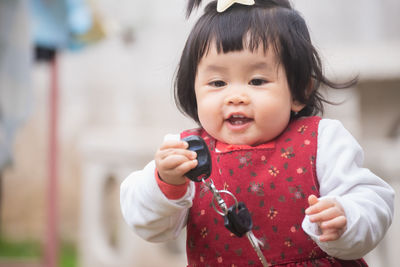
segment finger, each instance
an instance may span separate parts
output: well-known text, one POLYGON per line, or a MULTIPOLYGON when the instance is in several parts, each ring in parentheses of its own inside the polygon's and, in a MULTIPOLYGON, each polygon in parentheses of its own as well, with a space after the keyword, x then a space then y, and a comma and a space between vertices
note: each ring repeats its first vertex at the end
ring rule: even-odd
POLYGON ((165 140, 160 147, 160 150, 163 150, 173 148, 178 148, 185 149, 189 147, 188 143, 184 141, 180 140, 165 140))
POLYGON ((313 213, 314 212, 314 208, 310 208, 313 206, 318 203, 318 198, 314 195, 313 194, 308 197, 308 202, 310 206, 310 207, 305 210, 305 213, 308 215, 313 213))
POLYGON ((198 163, 198 161, 196 160, 193 160, 185 162, 177 167, 177 171, 182 174, 182 176, 184 175, 192 169, 196 167, 198 163))
POLYGON ((186 161, 172 169, 169 169, 162 172, 160 170, 159 173, 160 177, 165 179, 167 177, 184 177, 184 175, 192 169, 196 167, 198 163, 197 164, 197 160, 192 160, 190 161, 186 161))
POLYGON ((334 202, 328 199, 322 199, 324 200, 319 200, 314 204, 306 209, 306 214, 309 215, 319 213, 325 210, 334 206, 335 204, 334 202))
POLYGON ((314 195, 313 194, 308 197, 308 202, 310 206, 312 206, 318 202, 318 198, 314 195))
POLYGON ((188 159, 192 160, 196 158, 197 156, 196 152, 189 150, 185 149, 171 148, 170 149, 158 150, 155 156, 161 160, 163 160, 171 156, 176 155, 180 155, 184 156, 188 159))
POLYGON ((197 160, 193 159, 189 159, 189 158, 183 155, 179 154, 173 154, 171 155, 170 155, 164 159, 159 161, 159 164, 162 169, 166 170, 175 169, 182 164, 186 162, 193 161, 195 160, 197 163, 197 160))
POLYGON ((309 218, 311 222, 322 222, 331 220, 339 216, 340 216, 344 215, 342 211, 335 207, 330 207, 320 212, 309 215, 309 218))
POLYGON ((346 217, 342 215, 334 218, 328 221, 323 222, 320 224, 320 228, 323 230, 332 229, 344 229, 347 223, 347 221, 346 217))
POLYGON ((323 234, 319 236, 319 239, 321 242, 325 242, 334 241, 338 239, 339 239, 343 232, 339 230, 335 229, 331 229, 323 232, 323 234))

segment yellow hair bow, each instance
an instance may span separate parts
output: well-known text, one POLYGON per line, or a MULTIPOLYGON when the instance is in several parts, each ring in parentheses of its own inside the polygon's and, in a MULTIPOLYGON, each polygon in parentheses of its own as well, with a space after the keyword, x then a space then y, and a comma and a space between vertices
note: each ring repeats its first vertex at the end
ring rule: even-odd
POLYGON ((223 12, 235 3, 237 3, 245 5, 254 5, 255 3, 255 1, 253 0, 218 0, 217 7, 217 11, 219 12, 223 12))

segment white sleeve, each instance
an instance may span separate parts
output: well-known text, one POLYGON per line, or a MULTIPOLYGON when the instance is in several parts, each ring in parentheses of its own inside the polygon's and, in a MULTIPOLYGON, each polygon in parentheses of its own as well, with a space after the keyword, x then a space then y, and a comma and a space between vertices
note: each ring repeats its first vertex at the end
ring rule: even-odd
POLYGON ((333 197, 344 207, 347 221, 346 230, 338 240, 327 242, 320 242, 318 238, 318 225, 310 222, 307 215, 304 220, 302 226, 305 231, 319 246, 323 250, 331 256, 346 260, 361 258, 374 248, 384 236, 392 221, 394 205, 394 190, 385 182, 363 166, 363 153, 362 149, 355 139, 343 126, 339 121, 324 119, 319 123, 316 170, 320 188, 321 198, 333 197))
POLYGON ((134 172, 127 177, 122 183, 120 189, 120 204, 123 217, 128 225, 140 236, 147 241, 156 242, 161 242, 177 238, 182 229, 185 228, 188 211, 192 204, 195 190, 193 182, 190 182, 186 193, 181 199, 175 200, 171 200, 167 199, 158 186, 155 176, 155 163, 153 159, 143 170, 134 172))

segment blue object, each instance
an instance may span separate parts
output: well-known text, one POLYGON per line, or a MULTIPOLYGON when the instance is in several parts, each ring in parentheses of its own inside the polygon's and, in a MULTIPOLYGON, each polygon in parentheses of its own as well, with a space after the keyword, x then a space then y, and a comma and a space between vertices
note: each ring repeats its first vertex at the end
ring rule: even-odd
POLYGON ((33 17, 33 29, 34 41, 36 45, 48 48, 58 49, 71 48, 76 46, 75 43, 74 36, 83 34, 90 30, 92 26, 92 15, 88 6, 84 0, 31 0, 33 17))
POLYGON ((13 155, 15 136, 18 129, 25 121, 30 114, 32 107, 32 93, 30 80, 32 54, 31 33, 29 17, 29 4, 28 0, 10 0, 6 1, 0 0, 0 171, 13 161, 13 155))

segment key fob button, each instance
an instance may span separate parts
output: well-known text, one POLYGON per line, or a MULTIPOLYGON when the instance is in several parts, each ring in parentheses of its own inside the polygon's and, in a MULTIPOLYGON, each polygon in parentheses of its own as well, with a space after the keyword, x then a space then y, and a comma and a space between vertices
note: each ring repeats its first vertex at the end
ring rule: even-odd
POLYGON ((208 178, 211 174, 211 158, 206 142, 199 136, 192 135, 184 138, 182 140, 187 142, 189 145, 188 149, 197 153, 197 157, 198 163, 197 167, 191 170, 184 175, 194 181, 199 182, 203 179, 208 178))

